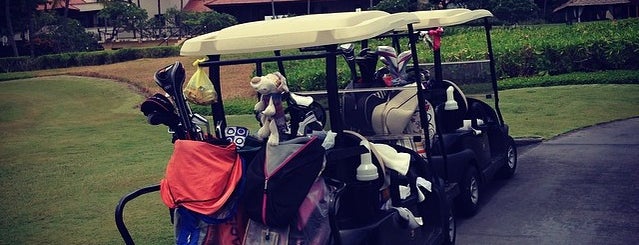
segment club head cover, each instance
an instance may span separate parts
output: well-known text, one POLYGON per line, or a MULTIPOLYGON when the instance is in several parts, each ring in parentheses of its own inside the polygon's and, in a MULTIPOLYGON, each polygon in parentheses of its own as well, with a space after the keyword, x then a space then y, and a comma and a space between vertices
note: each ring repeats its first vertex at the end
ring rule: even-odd
POLYGON ((167 97, 161 94, 154 94, 154 95, 146 99, 142 104, 140 108, 141 112, 146 116, 149 124, 154 125, 164 124, 170 127, 174 127, 178 125, 179 119, 175 111, 175 107, 167 97))

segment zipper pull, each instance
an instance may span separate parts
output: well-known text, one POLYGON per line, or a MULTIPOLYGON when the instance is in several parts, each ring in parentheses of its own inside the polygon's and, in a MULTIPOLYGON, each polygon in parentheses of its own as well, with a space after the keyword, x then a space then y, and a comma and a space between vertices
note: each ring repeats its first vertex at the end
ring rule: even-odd
POLYGON ((265 194, 266 192, 267 194, 268 184, 268 178, 265 178, 264 183, 264 190, 263 188, 265 194))
POLYGON ((271 240, 270 239, 270 231, 268 227, 266 230, 266 231, 264 239, 267 241, 271 240))

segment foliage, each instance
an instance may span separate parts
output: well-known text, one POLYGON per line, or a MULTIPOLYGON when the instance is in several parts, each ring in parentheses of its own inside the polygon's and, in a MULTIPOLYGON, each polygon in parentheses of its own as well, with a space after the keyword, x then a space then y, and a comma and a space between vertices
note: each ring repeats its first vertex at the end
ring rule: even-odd
POLYGON ((33 37, 34 50, 36 55, 40 55, 56 53, 74 52, 83 51, 94 51, 103 48, 97 43, 97 39, 92 34, 85 31, 85 30, 77 20, 57 16, 53 16, 53 18, 41 29, 33 37))
POLYGON ((545 87, 554 86, 573 85, 596 84, 639 84, 639 70, 609 70, 611 71, 591 72, 578 72, 553 76, 522 77, 505 79, 499 82, 500 89, 511 89, 531 87, 545 87))
POLYGON ((116 50, 111 50, 87 52, 76 52, 56 54, 44 55, 38 57, 34 59, 29 57, 20 57, 0 58, 0 72, 13 72, 35 70, 44 69, 61 68, 75 66, 99 65, 122 62, 142 58, 158 58, 176 56, 179 54, 179 47, 167 46, 161 46, 157 47, 132 49, 128 48, 116 50))
MULTIPOLYGON (((230 115, 246 115, 254 113, 253 109, 256 102, 256 98, 231 98, 231 99, 223 101, 224 105, 225 114, 230 115)), ((211 115, 211 106, 205 106, 192 104, 194 105, 190 105, 193 112, 202 115, 211 115)))
POLYGON ((104 2, 105 6, 98 14, 98 17, 107 20, 109 26, 113 27, 112 37, 116 36, 119 31, 139 31, 143 28, 148 16, 147 11, 128 2, 113 0, 104 2))
POLYGON ((30 18, 33 12, 36 8, 38 3, 43 0, 20 0, 18 1, 12 0, 10 5, 9 3, 5 4, 4 0, 0 5, 0 20, 3 24, 0 24, 0 35, 7 35, 8 33, 7 25, 5 25, 5 22, 7 19, 6 13, 8 12, 14 32, 19 33, 28 29, 30 18), (7 7, 9 8, 7 12, 7 7))
MULTIPOLYGON (((28 33, 29 27, 33 25, 32 21, 34 16, 34 12, 38 3, 42 2, 42 0, 20 0, 18 1, 11 1, 11 5, 8 0, 0 4, 0 28, 0 36, 14 37, 17 34, 21 34, 24 40, 24 34, 28 33)), ((10 38, 9 42, 14 55, 17 56, 19 55, 17 46, 15 40, 10 38)))
POLYGON ((417 9, 416 1, 410 0, 381 0, 378 4, 373 7, 372 9, 385 11, 391 13, 406 12, 413 11, 417 9))
POLYGON ((0 81, 6 81, 11 80, 22 79, 31 78, 36 76, 37 75, 32 72, 16 72, 12 73, 0 73, 0 81))
POLYGON ((510 23, 514 23, 536 19, 539 9, 535 3, 531 0, 492 0, 490 8, 491 12, 499 19, 510 23))
POLYGON ((535 1, 531 0, 424 0, 420 1, 406 0, 381 0, 373 9, 383 10, 391 13, 412 11, 419 10, 446 9, 458 8, 479 9, 486 9, 492 12, 498 19, 507 23, 521 23, 537 19, 540 10, 535 1))
POLYGON ((181 30, 183 35, 197 35, 212 32, 223 29, 223 28, 237 24, 237 20, 231 15, 224 13, 219 13, 214 11, 210 12, 195 12, 179 11, 173 8, 166 11, 166 22, 168 26, 177 27, 181 30))
MULTIPOLYGON (((581 23, 570 25, 546 25, 495 27, 492 32, 493 45, 497 71, 499 76, 505 77, 530 76, 548 74, 559 74, 580 71, 591 71, 617 69, 639 69, 639 56, 633 55, 639 51, 639 19, 627 19, 614 22, 608 21, 581 23)), ((467 27, 446 28, 443 39, 442 54, 443 60, 447 62, 488 59, 483 28, 467 27), (450 36, 446 30, 453 30, 450 36)), ((432 62, 432 55, 429 50, 420 48, 424 45, 418 47, 419 57, 428 62, 432 62)))
MULTIPOLYGON (((628 19, 615 22, 608 21, 584 23, 569 25, 547 25, 494 27, 492 33, 492 41, 498 77, 504 78, 524 76, 553 75, 565 73, 619 69, 639 69, 639 37, 639 19, 628 19)), ((447 62, 467 61, 488 59, 484 28, 459 26, 454 28, 446 28, 442 41, 442 61, 447 62)), ((292 90, 315 90, 324 88, 324 66, 321 60, 285 62, 287 75, 292 90)), ((420 63, 433 62, 433 54, 426 44, 421 43, 417 46, 420 63)), ((342 86, 350 80, 350 73, 343 59, 338 58, 338 76, 342 86)), ((370 47, 389 44, 387 40, 374 40, 370 42, 370 47)), ((277 67, 270 63, 265 72, 276 71, 277 67)), ((402 47, 407 47, 404 40, 402 47)))

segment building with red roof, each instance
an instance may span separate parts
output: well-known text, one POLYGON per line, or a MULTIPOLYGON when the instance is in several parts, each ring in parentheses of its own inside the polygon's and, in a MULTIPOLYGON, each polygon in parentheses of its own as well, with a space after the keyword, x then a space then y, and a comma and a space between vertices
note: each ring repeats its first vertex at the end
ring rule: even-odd
POLYGON ((554 9, 552 13, 563 13, 565 17, 566 21, 572 22, 574 19, 578 22, 587 21, 609 19, 615 19, 633 17, 639 17, 639 0, 568 0, 563 4, 554 9))
POLYGON ((241 23, 253 21, 262 20, 271 16, 296 15, 354 11, 358 9, 365 10, 377 4, 379 0, 286 0, 209 0, 205 5, 215 11, 232 15, 241 23))

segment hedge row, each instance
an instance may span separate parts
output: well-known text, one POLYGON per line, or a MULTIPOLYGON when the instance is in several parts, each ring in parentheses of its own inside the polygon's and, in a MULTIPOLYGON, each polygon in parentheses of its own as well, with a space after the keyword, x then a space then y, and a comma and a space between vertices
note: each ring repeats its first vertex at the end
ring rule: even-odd
MULTIPOLYGON (((566 73, 611 70, 628 70, 639 69, 639 18, 621 20, 590 22, 585 23, 544 25, 510 26, 495 26, 492 30, 492 41, 496 64, 497 77, 504 78, 530 76, 557 75, 566 73)), ((441 50, 442 60, 446 62, 467 61, 488 59, 484 27, 459 26, 445 28, 441 50)), ((324 81, 322 60, 305 61, 285 63, 291 87, 296 89, 313 90, 323 88, 324 81)), ((433 62, 433 52, 425 43, 419 43, 417 47, 420 63, 433 62)), ((345 84, 350 79, 349 70, 343 59, 338 59, 338 70, 339 80, 345 84)), ((389 45, 389 40, 373 40, 369 46, 389 45)), ((266 72, 277 71, 276 65, 267 67, 266 72)), ((402 47, 407 47, 406 41, 402 40, 402 47)))
POLYGON ((609 71, 591 72, 579 72, 557 75, 552 75, 529 77, 524 77, 510 78, 499 81, 499 86, 500 90, 533 87, 545 87, 554 86, 573 85, 596 84, 639 84, 639 70, 607 70, 609 71))
POLYGON ((179 55, 179 47, 173 46, 159 46, 150 48, 127 48, 115 50, 111 50, 87 52, 80 52, 45 55, 33 58, 27 56, 21 57, 0 58, 0 73, 26 71, 48 69, 61 68, 77 66, 85 66, 109 64, 133 60, 141 58, 159 58, 175 56, 179 55))
MULTIPOLYGON (((549 74, 557 74, 618 69, 639 69, 639 35, 639 19, 633 18, 617 21, 602 21, 572 24, 543 25, 495 27, 492 32, 493 45, 497 71, 500 77, 508 77, 531 76, 549 74)), ((482 29, 476 28, 459 28, 454 30, 452 35, 444 36, 442 43, 442 55, 444 61, 461 61, 487 58, 487 53, 485 49, 485 35, 482 29)), ((430 59, 427 51, 421 50, 425 58, 430 59)))

